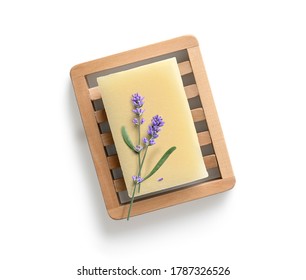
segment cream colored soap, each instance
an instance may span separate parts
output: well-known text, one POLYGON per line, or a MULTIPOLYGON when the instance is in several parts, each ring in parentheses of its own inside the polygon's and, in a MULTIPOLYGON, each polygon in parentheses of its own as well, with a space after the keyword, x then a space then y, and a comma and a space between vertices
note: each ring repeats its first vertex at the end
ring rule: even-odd
POLYGON ((161 115, 165 123, 160 132, 155 145, 149 146, 145 162, 142 170, 141 177, 145 177, 152 169, 165 152, 172 146, 178 147, 164 164, 154 175, 142 183, 140 193, 136 192, 136 196, 157 191, 202 179, 208 176, 199 145, 193 121, 177 64, 176 58, 168 59, 108 75, 97 79, 119 159, 129 196, 131 197, 134 185, 132 178, 138 171, 138 159, 137 154, 127 147, 122 138, 121 129, 124 125, 133 143, 138 145, 138 134, 137 127, 131 122, 135 116, 132 111, 133 107, 131 100, 132 94, 137 93, 145 97, 143 106, 145 123, 141 125, 141 139, 147 135, 147 130, 153 116, 161 115), (162 182, 157 180, 163 178, 162 182))

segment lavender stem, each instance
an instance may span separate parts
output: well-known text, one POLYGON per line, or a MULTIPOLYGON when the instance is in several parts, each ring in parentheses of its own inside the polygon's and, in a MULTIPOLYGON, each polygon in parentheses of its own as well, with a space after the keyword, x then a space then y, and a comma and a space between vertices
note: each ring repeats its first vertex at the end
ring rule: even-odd
MULTIPOLYGON (((141 140, 140 129, 141 118, 139 115, 138 118, 138 145, 140 146, 141 141, 140 138, 141 140)), ((141 160, 140 151, 138 154, 138 165, 139 169, 138 176, 141 177, 141 160)), ((140 191, 140 187, 141 183, 139 183, 138 186, 138 194, 140 191)))
MULTIPOLYGON (((144 163, 145 158, 147 154, 148 148, 148 146, 146 146, 145 152, 140 166, 139 173, 140 175, 142 167, 144 163)), ((138 192, 140 192, 140 183, 138 187, 138 192)))
POLYGON ((135 183, 133 192, 129 208, 128 213, 127 220, 129 220, 131 211, 135 196, 135 192, 137 184, 138 183, 135 183))

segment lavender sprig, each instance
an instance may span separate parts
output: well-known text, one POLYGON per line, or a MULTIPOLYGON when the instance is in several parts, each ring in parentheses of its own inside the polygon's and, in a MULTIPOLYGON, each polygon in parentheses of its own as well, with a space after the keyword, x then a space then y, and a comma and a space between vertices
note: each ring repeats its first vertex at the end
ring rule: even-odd
MULTIPOLYGON (((137 175, 132 176, 132 178, 134 185, 132 196, 128 213, 127 220, 129 220, 130 215, 135 196, 136 189, 138 185, 138 192, 140 192, 141 183, 153 175, 164 163, 170 155, 177 147, 173 147, 168 150, 157 163, 152 170, 148 175, 142 178, 141 175, 142 168, 147 155, 148 148, 156 144, 155 139, 158 138, 160 132, 165 123, 160 115, 156 115, 152 118, 151 122, 148 127, 147 134, 148 136, 142 138, 142 142, 144 146, 141 145, 141 132, 140 127, 144 122, 144 118, 141 117, 145 111, 142 107, 143 107, 144 103, 144 98, 138 92, 132 95, 131 99, 133 106, 132 112, 136 115, 131 122, 138 128, 138 144, 134 146, 131 141, 124 126, 121 130, 124 142, 126 143, 128 147, 138 154, 138 170, 137 175), (143 152, 143 156, 141 160, 142 151, 143 152)), ((158 182, 163 180, 163 178, 159 178, 158 182)))

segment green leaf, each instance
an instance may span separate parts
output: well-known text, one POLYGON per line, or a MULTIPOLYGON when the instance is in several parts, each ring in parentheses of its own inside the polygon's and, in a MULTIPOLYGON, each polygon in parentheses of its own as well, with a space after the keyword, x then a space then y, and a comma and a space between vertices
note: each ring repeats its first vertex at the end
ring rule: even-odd
POLYGON ((163 165, 168 158, 176 149, 176 147, 174 146, 172 147, 165 152, 165 153, 157 163, 150 173, 145 177, 144 176, 143 181, 147 179, 157 172, 159 168, 163 165))
POLYGON ((135 152, 136 152, 134 148, 134 146, 128 135, 125 127, 123 126, 122 125, 121 131, 122 137, 124 141, 129 148, 135 152))

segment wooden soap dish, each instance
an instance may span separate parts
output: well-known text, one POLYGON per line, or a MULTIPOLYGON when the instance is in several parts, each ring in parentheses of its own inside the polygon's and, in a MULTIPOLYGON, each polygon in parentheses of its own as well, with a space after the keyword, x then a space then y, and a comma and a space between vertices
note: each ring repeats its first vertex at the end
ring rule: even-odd
POLYGON ((112 219, 122 219, 127 217, 129 202, 125 185, 120 168, 120 164, 118 159, 100 94, 96 82, 97 77, 125 70, 172 57, 176 57, 196 129, 205 164, 209 173, 209 177, 190 186, 169 189, 169 190, 138 198, 134 203, 132 211, 132 216, 138 215, 155 210, 215 194, 231 189, 236 184, 225 142, 208 81, 198 44, 196 38, 192 36, 184 36, 178 38, 147 46, 88 62, 77 65, 72 68, 70 73, 83 123, 102 192, 108 213, 112 219))

